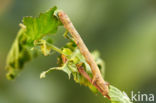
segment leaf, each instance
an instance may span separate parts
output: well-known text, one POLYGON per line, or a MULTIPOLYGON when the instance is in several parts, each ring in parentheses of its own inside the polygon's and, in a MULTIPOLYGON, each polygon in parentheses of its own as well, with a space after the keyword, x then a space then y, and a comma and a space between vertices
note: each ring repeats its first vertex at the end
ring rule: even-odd
POLYGON ((24 17, 22 21, 23 21, 23 24, 20 25, 22 25, 12 46, 7 57, 6 66, 7 71, 8 69, 7 78, 10 79, 14 79, 21 70, 26 62, 30 61, 32 57, 34 54, 30 49, 35 46, 34 43, 34 41, 42 41, 41 50, 42 51, 44 55, 48 55, 50 51, 49 47, 47 46, 45 42, 48 42, 48 40, 46 41, 41 40, 43 37, 47 35, 56 33, 58 26, 61 25, 60 21, 54 15, 55 10, 57 10, 56 6, 48 11, 39 15, 39 17, 24 17))
POLYGON ((40 40, 37 41, 37 40, 34 41, 34 45, 35 47, 34 48, 39 46, 39 49, 38 50, 42 52, 44 56, 45 56, 49 55, 51 51, 51 47, 49 46, 47 41, 42 39, 40 40))
POLYGON ((40 77, 41 79, 46 77, 46 74, 50 72, 50 71, 57 70, 61 70, 68 74, 68 75, 70 79, 71 72, 67 66, 68 62, 66 63, 61 67, 55 67, 51 68, 46 71, 43 71, 40 75, 40 77))
POLYGON ((125 92, 121 92, 120 90, 115 87, 111 85, 109 87, 109 95, 111 99, 111 103, 132 103, 129 98, 125 92))
POLYGON ((105 61, 104 63, 103 59, 100 58, 100 54, 99 51, 96 50, 92 52, 92 56, 96 62, 96 63, 98 66, 103 77, 104 79, 105 71, 105 61))
POLYGON ((17 36, 8 55, 7 60, 6 68, 9 72, 7 74, 8 79, 14 79, 19 71, 23 68, 24 64, 28 61, 31 60, 31 56, 30 52, 26 47, 26 38, 24 34, 24 30, 25 31, 22 27, 20 31, 19 31, 17 36))
POLYGON ((38 40, 42 38, 44 36, 49 34, 53 34, 56 33, 58 26, 62 24, 61 23, 58 19, 54 14, 55 10, 58 10, 56 9, 58 8, 54 7, 48 11, 44 13, 42 13, 38 16, 40 17, 24 17, 22 21, 23 23, 26 27, 26 32, 25 32, 27 36, 27 40, 28 38, 27 42, 31 44, 33 44, 34 40, 38 40))

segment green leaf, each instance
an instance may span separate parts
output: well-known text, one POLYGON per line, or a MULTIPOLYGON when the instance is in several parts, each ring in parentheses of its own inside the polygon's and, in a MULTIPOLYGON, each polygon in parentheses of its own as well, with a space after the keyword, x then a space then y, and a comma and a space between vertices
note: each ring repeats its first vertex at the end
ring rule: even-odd
POLYGON ((111 103, 132 103, 129 98, 125 92, 121 92, 120 90, 115 87, 111 85, 109 87, 109 95, 111 99, 111 103))
POLYGON ((21 27, 20 31, 19 31, 17 36, 8 55, 7 59, 6 68, 8 71, 7 75, 8 79, 14 79, 19 71, 23 68, 24 64, 28 61, 31 60, 31 54, 29 50, 27 49, 26 44, 26 36, 24 34, 25 30, 22 28, 21 27))
POLYGON ((7 57, 6 66, 6 68, 8 71, 7 75, 8 79, 13 79, 16 77, 23 67, 25 63, 31 60, 31 58, 34 54, 31 50, 31 48, 35 46, 34 43, 34 41, 41 41, 42 45, 40 46, 42 51, 44 55, 48 55, 50 53, 50 49, 51 49, 46 43, 50 41, 48 40, 45 41, 40 39, 44 38, 43 37, 47 35, 56 33, 58 26, 61 25, 60 21, 54 15, 55 10, 57 10, 56 6, 48 11, 39 15, 39 17, 24 17, 22 21, 23 21, 22 27, 21 28, 18 33, 16 38, 11 48, 7 57))
POLYGON ((103 77, 104 79, 105 73, 105 64, 104 60, 100 58, 100 54, 99 51, 96 50, 92 52, 92 56, 96 62, 96 63, 98 66, 103 77))
POLYGON ((46 56, 50 54, 51 50, 51 46, 49 46, 46 40, 40 39, 42 40, 37 40, 39 41, 35 40, 34 45, 35 47, 33 48, 38 47, 40 48, 38 50, 42 52, 44 56, 46 56))
POLYGON ((22 21, 23 21, 23 23, 26 27, 26 32, 25 32, 27 36, 27 42, 31 44, 35 41, 33 40, 38 40, 42 38, 44 36, 49 34, 53 34, 56 33, 58 26, 62 24, 61 23, 58 19, 54 14, 55 10, 57 10, 57 8, 55 7, 46 12, 44 13, 42 13, 38 16, 40 17, 24 17, 22 21))
POLYGON ((67 64, 68 66, 68 62, 63 65, 64 66, 59 67, 55 67, 51 68, 46 71, 43 71, 40 75, 40 77, 41 79, 46 77, 46 74, 50 72, 51 71, 56 70, 60 70, 61 72, 61 70, 68 74, 68 75, 70 79, 71 72, 68 67, 67 64))

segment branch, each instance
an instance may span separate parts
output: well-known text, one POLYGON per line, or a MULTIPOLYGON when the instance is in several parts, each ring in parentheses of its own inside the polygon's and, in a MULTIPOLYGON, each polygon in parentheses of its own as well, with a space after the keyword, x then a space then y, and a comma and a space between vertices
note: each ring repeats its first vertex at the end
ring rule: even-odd
MULTIPOLYGON (((96 87, 98 91, 102 93, 103 91, 101 89, 96 83, 92 84, 92 80, 89 75, 85 72, 84 67, 80 64, 78 64, 76 65, 79 72, 83 77, 87 79, 90 83, 96 87)), ((111 98, 107 95, 104 95, 109 99, 111 98)), ((109 85, 109 83, 106 84, 109 85)))
POLYGON ((92 84, 96 84, 100 89, 103 96, 107 96, 108 94, 108 86, 107 84, 102 77, 102 76, 99 69, 97 65, 93 59, 88 49, 85 44, 81 38, 79 34, 72 23, 69 18, 63 11, 59 11, 58 14, 59 18, 64 26, 72 36, 75 42, 80 50, 81 54, 85 57, 85 59, 90 66, 93 74, 92 84))

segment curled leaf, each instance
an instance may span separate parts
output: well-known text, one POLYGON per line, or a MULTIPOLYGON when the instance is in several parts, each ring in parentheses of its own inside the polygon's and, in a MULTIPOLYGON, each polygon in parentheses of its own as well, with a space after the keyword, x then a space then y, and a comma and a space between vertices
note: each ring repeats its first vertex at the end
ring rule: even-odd
POLYGON ((40 77, 41 79, 46 77, 46 74, 50 72, 51 71, 55 70, 59 70, 63 71, 68 74, 68 75, 70 79, 71 72, 67 66, 68 62, 63 65, 64 66, 58 67, 54 67, 42 72, 40 75, 40 77))

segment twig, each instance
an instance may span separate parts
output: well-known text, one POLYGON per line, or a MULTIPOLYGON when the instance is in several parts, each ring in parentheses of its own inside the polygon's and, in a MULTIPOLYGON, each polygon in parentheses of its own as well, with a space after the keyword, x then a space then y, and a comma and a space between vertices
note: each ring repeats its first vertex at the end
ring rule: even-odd
MULTIPOLYGON (((96 87, 98 91, 102 93, 102 90, 101 89, 96 83, 92 84, 92 80, 89 75, 85 72, 84 67, 81 65, 78 64, 76 65, 79 72, 83 77, 87 79, 90 83, 96 87)), ((111 98, 107 95, 105 96, 109 99, 111 98)), ((109 84, 110 83, 106 84, 109 85, 109 84)))
MULTIPOLYGON (((92 80, 89 75, 85 72, 84 67, 78 64, 76 65, 78 70, 81 75, 85 78, 92 84, 92 80)), ((93 85, 100 91, 98 92, 102 92, 102 91, 95 83, 93 85)))
POLYGON ((97 65, 93 59, 88 49, 85 44, 81 38, 79 34, 72 23, 69 18, 63 11, 59 11, 58 14, 59 18, 64 26, 72 36, 75 42, 80 50, 81 53, 85 58, 87 62, 90 66, 93 74, 92 84, 96 84, 100 89, 103 96, 107 96, 108 94, 108 86, 107 84, 102 77, 102 76, 99 69, 97 65))

